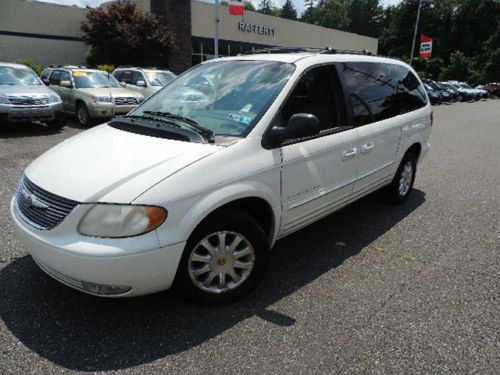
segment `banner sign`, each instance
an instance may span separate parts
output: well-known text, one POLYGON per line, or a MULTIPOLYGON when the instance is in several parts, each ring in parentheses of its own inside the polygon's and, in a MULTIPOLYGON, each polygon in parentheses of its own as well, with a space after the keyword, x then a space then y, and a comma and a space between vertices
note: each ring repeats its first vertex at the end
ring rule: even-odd
POLYGON ((421 36, 420 57, 425 58, 431 58, 432 52, 432 45, 433 39, 423 34, 421 34, 421 36))
POLYGON ((244 7, 243 0, 231 0, 233 1, 229 1, 229 14, 232 15, 236 15, 243 16, 244 12, 244 7))

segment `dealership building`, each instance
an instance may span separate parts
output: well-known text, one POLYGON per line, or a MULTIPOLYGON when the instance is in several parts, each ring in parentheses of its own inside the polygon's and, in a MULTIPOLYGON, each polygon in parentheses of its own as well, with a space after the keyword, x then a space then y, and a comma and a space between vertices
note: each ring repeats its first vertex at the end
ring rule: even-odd
MULTIPOLYGON (((41 65, 56 64, 84 64, 88 48, 81 39, 80 25, 85 19, 87 10, 73 6, 65 6, 27 0, 0 0, 0 61, 15 61, 22 58, 28 58, 41 65)), ((221 6, 219 14, 220 23, 219 56, 236 55, 243 52, 270 47, 333 47, 345 49, 363 49, 377 53, 378 40, 373 38, 247 11, 243 17, 229 15, 227 7, 221 6)), ((196 0, 134 0, 138 7, 144 11, 161 15, 176 34, 176 46, 171 50, 168 61, 170 69, 178 73, 202 61, 212 58, 214 54, 215 13, 213 4, 196 0)))

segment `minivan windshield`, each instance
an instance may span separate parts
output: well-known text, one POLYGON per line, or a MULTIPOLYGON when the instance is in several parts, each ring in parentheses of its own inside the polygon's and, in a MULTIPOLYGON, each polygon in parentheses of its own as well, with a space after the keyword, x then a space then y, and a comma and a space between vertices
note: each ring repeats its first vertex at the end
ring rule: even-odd
POLYGON ((248 133, 275 99, 292 74, 295 68, 293 64, 270 61, 259 61, 231 60, 229 61, 218 61, 201 64, 177 78, 131 113, 134 116, 147 116, 152 113, 161 114, 168 114, 171 119, 175 116, 191 120, 211 131, 216 135, 241 137, 248 133))
POLYGON ((116 88, 120 87, 118 81, 110 74, 106 72, 102 71, 74 71, 73 74, 74 83, 76 88, 116 88))
POLYGON ((38 85, 42 84, 40 80, 31 70, 27 68, 6 66, 0 66, 0 85, 26 86, 38 85))
POLYGON ((173 80, 176 76, 175 74, 166 71, 158 72, 148 71, 150 72, 145 72, 152 86, 164 86, 169 82, 173 80))

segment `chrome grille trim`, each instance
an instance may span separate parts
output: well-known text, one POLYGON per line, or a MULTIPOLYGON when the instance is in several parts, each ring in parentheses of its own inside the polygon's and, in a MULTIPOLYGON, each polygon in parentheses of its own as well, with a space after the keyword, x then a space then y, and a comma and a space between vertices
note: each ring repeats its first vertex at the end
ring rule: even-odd
POLYGON ((9 96, 8 98, 11 104, 14 105, 24 106, 37 105, 47 105, 49 102, 49 97, 47 96, 32 97, 30 96, 9 96))
POLYGON ((28 178, 24 176, 19 184, 16 194, 16 208, 19 215, 26 223, 35 228, 41 230, 50 230, 57 226, 71 211, 78 203, 78 202, 63 198, 44 190, 31 182, 28 178))
POLYGON ((139 103, 135 97, 115 97, 114 100, 116 105, 135 105, 139 103))

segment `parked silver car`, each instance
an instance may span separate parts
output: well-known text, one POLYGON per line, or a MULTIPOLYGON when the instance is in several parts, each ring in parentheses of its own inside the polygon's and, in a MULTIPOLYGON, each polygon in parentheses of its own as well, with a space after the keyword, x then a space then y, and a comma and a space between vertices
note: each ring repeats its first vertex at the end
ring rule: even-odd
POLYGON ((119 67, 114 70, 113 75, 125 88, 139 93, 143 95, 147 98, 157 92, 171 81, 176 78, 175 74, 167 70, 145 69, 138 67, 119 67))
POLYGON ((50 128, 58 129, 62 128, 65 124, 63 105, 61 98, 52 90, 44 85, 35 72, 25 65, 0 62, 0 123, 23 122, 31 122, 38 121, 43 122, 50 128))

